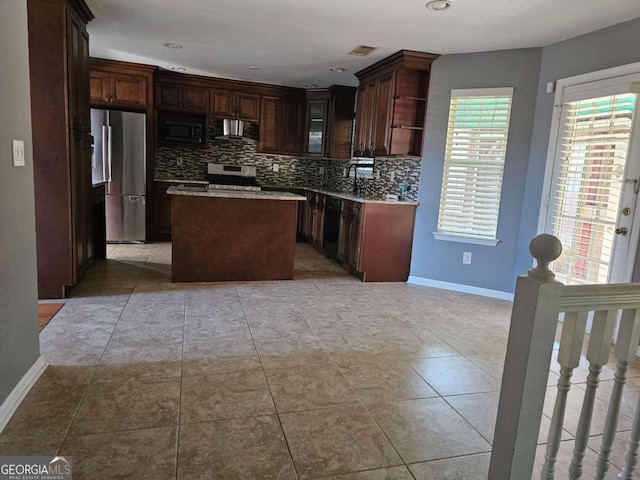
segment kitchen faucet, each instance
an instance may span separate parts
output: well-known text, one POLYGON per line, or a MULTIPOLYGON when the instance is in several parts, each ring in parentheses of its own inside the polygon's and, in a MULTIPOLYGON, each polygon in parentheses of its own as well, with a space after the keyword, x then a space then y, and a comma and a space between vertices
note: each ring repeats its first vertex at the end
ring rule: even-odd
POLYGON ((349 166, 346 177, 349 178, 351 168, 354 168, 354 176, 353 189, 352 191, 354 195, 357 195, 358 191, 357 174, 357 168, 358 168, 357 164, 354 163, 349 166))

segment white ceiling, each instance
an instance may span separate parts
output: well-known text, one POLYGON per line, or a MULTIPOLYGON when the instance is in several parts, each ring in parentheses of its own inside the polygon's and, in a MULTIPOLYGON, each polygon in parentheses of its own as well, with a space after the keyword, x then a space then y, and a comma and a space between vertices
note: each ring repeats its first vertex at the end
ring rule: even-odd
POLYGON ((452 0, 452 8, 436 13, 425 8, 425 0, 86 0, 96 17, 89 25, 91 56, 151 64, 165 68, 182 67, 189 73, 301 87, 308 83, 326 87, 334 84, 358 85, 353 73, 401 49, 448 54, 543 46, 629 20, 640 16, 640 0, 452 0), (379 47, 370 55, 361 59, 346 54, 359 44, 379 47), (177 50, 164 47, 169 42, 181 44, 184 48, 177 50), (345 68, 344 73, 334 73, 327 69, 333 66, 345 68), (261 70, 249 70, 248 65, 259 65, 261 70))

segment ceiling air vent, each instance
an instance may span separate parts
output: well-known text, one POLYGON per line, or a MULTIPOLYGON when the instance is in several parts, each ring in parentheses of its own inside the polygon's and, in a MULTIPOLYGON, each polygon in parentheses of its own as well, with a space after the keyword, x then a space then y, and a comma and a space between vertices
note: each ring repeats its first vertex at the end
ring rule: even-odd
POLYGON ((372 52, 378 48, 379 47, 375 47, 363 45, 360 45, 354 49, 350 52, 349 51, 349 55, 352 55, 362 57, 369 55, 372 52))

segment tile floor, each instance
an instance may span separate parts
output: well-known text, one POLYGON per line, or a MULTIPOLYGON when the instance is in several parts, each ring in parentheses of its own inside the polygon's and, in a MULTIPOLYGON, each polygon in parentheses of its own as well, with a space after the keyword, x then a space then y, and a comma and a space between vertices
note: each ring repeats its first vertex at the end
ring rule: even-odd
MULTIPOLYGON (((169 279, 171 249, 169 244, 109 246, 109 260, 96 262, 66 304, 41 333, 41 352, 50 365, 0 436, 0 454, 60 454, 74 456, 74 479, 303 479, 324 478, 348 480, 415 479, 486 480, 511 308, 509 302, 406 284, 362 284, 305 244, 297 245, 295 281, 204 284, 170 284, 169 279)), ((619 430, 628 430, 640 389, 640 378, 631 378, 623 403, 619 430)), ((605 368, 593 434, 601 434, 606 395, 611 390, 612 369, 605 368)), ((581 399, 572 393, 563 439, 572 439, 581 399)), ((539 442, 544 443, 555 392, 550 387, 539 442)), ((565 467, 572 443, 563 442, 559 470, 565 467)), ((593 469, 593 451, 588 452, 586 474, 593 469)), ((585 365, 573 377, 584 383, 585 365)), ((548 385, 554 385, 558 376, 551 371, 548 385)), ((593 436, 590 446, 597 450, 599 437, 593 436)), ((543 453, 542 445, 535 466, 539 470, 543 453)), ((640 377, 640 370, 633 369, 630 376, 640 377)), ((616 454, 613 464, 619 467, 621 458, 616 454)))

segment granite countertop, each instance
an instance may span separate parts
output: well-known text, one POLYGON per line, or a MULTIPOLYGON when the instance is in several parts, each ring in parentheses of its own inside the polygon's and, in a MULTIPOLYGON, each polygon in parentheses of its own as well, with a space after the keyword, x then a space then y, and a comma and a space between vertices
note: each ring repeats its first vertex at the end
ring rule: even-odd
POLYGON ((183 184, 187 183, 190 184, 197 184, 208 185, 209 182, 205 180, 191 180, 177 179, 173 178, 169 179, 154 178, 154 181, 157 182, 172 183, 183 184))
POLYGON ((246 191, 223 189, 210 189, 207 187, 187 187, 171 186, 167 191, 168 194, 173 195, 198 196, 206 197, 227 198, 278 200, 282 200, 305 201, 306 197, 286 192, 264 191, 246 191))
POLYGON ((262 186, 266 188, 291 189, 296 190, 305 190, 320 193, 345 200, 354 201, 360 203, 380 203, 387 204, 410 205, 418 206, 420 202, 407 200, 386 200, 383 195, 371 196, 359 196, 348 193, 338 192, 320 188, 312 187, 280 186, 274 185, 262 186))
MULTIPOLYGON (((277 189, 281 191, 277 192, 271 192, 267 191, 255 192, 241 192, 245 196, 235 195, 239 192, 223 192, 209 195, 209 191, 203 191, 201 187, 170 187, 173 188, 182 188, 186 189, 195 188, 197 190, 190 193, 183 192, 179 193, 175 191, 173 193, 168 191, 169 194, 178 194, 200 196, 226 197, 233 198, 259 198, 261 193, 266 198, 273 199, 278 196, 283 196, 283 190, 305 190, 320 193, 345 200, 354 201, 360 203, 378 203, 387 204, 410 205, 417 206, 420 202, 408 200, 386 200, 383 195, 371 196, 361 196, 348 193, 334 191, 321 188, 286 185, 262 185, 266 189, 277 189)), ((208 185, 207 181, 177 179, 156 179, 153 181, 181 184, 197 184, 208 185)), ((280 199, 298 200, 302 199, 299 195, 291 194, 287 195, 294 198, 282 198, 280 199)))

